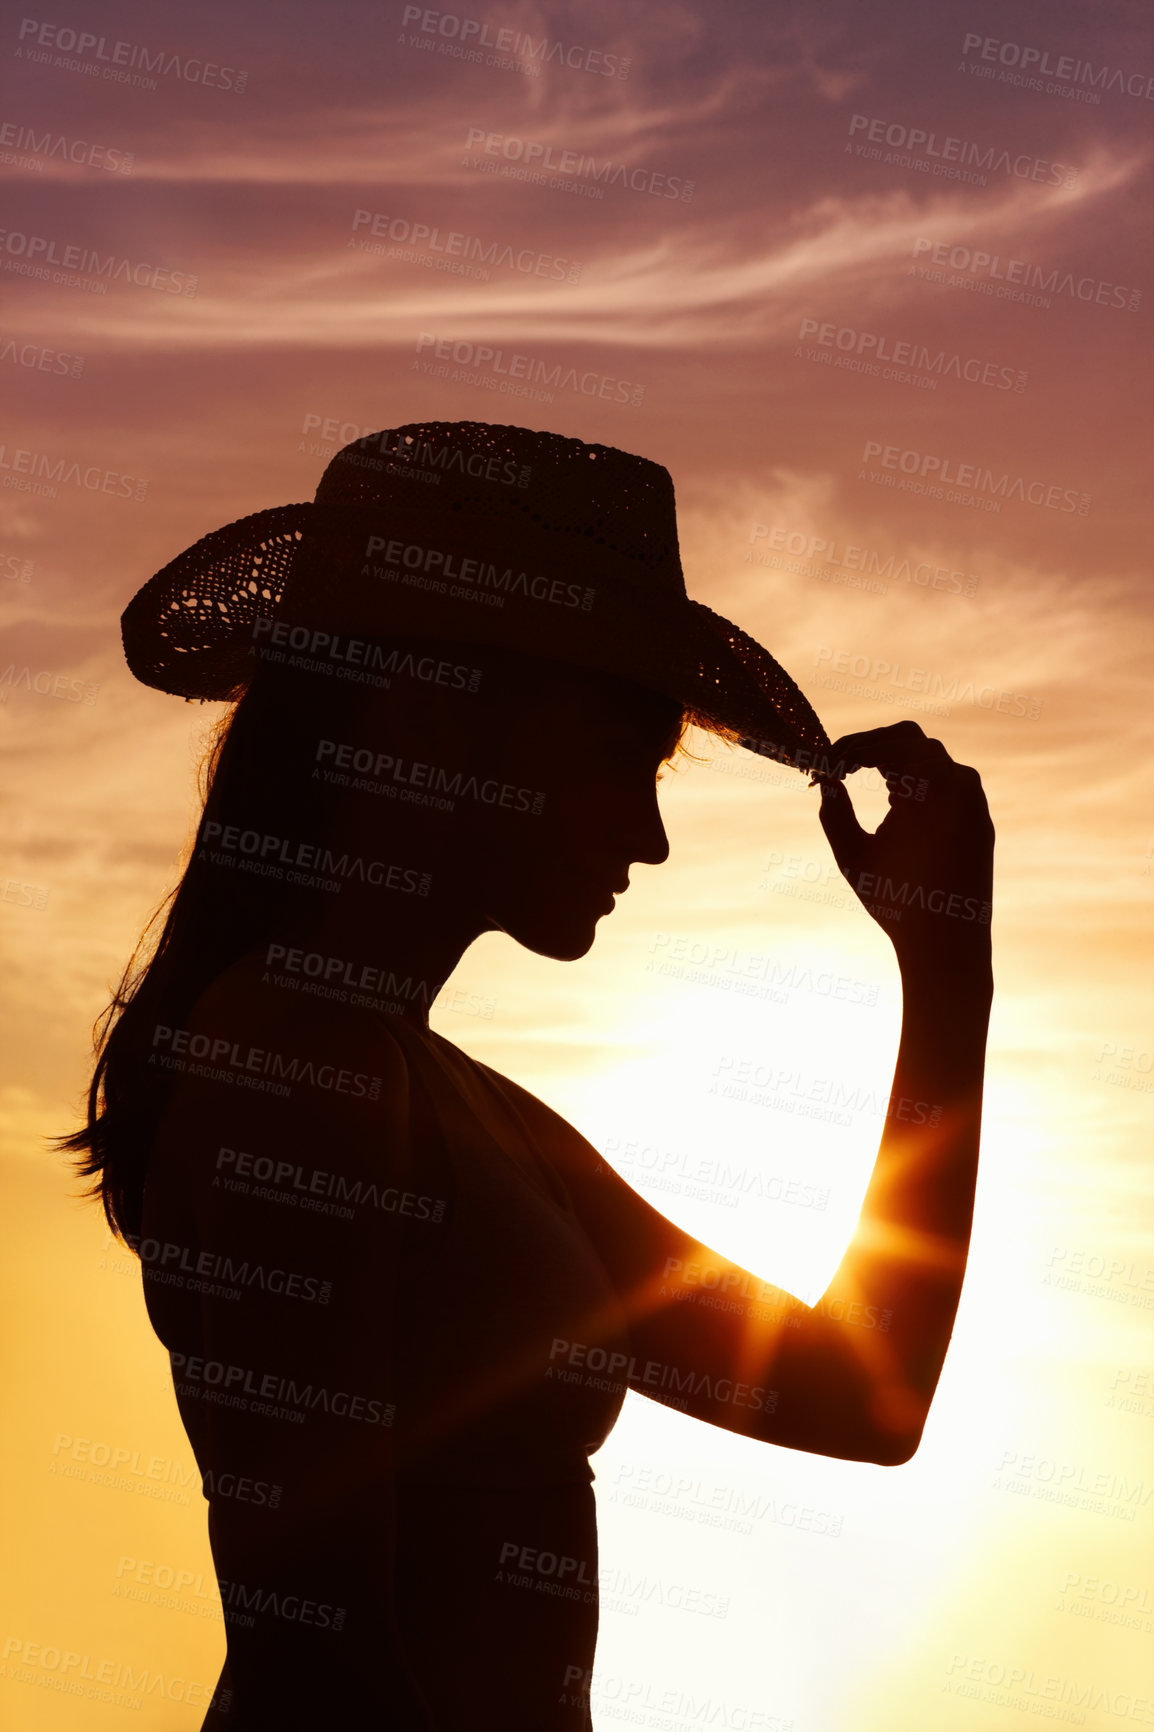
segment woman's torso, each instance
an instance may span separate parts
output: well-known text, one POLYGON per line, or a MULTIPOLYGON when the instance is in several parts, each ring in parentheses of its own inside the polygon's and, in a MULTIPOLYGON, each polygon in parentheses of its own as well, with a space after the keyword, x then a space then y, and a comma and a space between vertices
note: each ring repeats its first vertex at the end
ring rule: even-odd
MULTIPOLYGON (((590 1454, 604 1441, 622 1406, 624 1386, 605 1370, 626 1362, 626 1323, 618 1296, 579 1222, 559 1174, 556 1139, 576 1135, 556 1115, 428 1030, 391 1018, 383 1035, 403 1053, 412 1099, 417 1168, 412 1195, 434 1199, 437 1231, 413 1232, 395 1280, 392 1330, 396 1533, 395 1606, 405 1651, 439 1725, 513 1728, 583 1727, 597 1625, 597 1551, 590 1454)), ((166 1346, 186 1356, 198 1352, 205 1301, 178 1286, 146 1284, 150 1315, 166 1346)), ((192 1237, 177 1185, 146 1186, 145 1234, 157 1242, 192 1237)), ((202 1401, 181 1399, 181 1410, 202 1472, 214 1485, 214 1422, 202 1401)), ((223 1499, 210 1500, 213 1542, 235 1513, 223 1499)), ((391 1197, 391 1206, 429 1211, 429 1205, 391 1197)))
MULTIPOLYGON (((620 1301, 579 1223, 548 1151, 553 1126, 529 1107, 524 1117, 498 1078, 434 1036, 429 1091, 448 1078, 436 1106, 452 1156, 452 1211, 445 1239, 420 1276, 406 1285, 398 1343, 403 1348, 400 1384, 424 1420, 400 1475, 398 1607, 410 1653, 445 1724, 510 1728, 583 1727, 597 1631, 598 1553, 590 1455, 605 1440, 623 1405, 624 1384, 584 1365, 607 1367, 614 1352, 626 1359, 626 1324, 620 1301), (453 1630, 456 1677, 446 1668, 446 1645, 453 1630)), ((416 1072, 429 1050, 422 1044, 410 1059, 416 1072)))

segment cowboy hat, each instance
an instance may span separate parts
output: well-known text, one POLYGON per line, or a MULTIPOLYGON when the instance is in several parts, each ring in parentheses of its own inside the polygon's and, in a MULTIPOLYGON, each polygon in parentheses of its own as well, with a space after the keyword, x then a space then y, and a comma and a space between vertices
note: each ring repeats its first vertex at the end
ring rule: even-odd
POLYGON ((678 700, 700 725, 798 769, 811 769, 830 743, 812 707, 775 658, 734 624, 687 594, 679 555, 672 478, 662 465, 615 448, 524 428, 465 421, 410 424, 359 438, 335 454, 311 501, 272 507, 234 521, 197 541, 143 584, 121 616, 128 667, 144 684, 190 700, 234 701, 243 695, 259 657, 317 667, 368 657, 371 639, 430 638, 489 643, 617 675, 678 700))

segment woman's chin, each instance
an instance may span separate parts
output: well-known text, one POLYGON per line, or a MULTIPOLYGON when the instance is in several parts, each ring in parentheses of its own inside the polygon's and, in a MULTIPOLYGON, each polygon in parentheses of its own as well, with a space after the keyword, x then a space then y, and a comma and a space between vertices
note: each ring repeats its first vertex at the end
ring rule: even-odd
POLYGON ((596 938, 598 922, 611 910, 594 908, 579 914, 571 914, 563 923, 554 917, 522 922, 506 927, 507 934, 531 952, 559 961, 574 961, 588 954, 596 938))

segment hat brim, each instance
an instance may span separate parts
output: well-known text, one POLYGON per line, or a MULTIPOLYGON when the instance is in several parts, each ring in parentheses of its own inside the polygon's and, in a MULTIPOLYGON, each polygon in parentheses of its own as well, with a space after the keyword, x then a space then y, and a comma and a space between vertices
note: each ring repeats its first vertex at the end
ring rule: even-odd
MULTIPOLYGON (((377 639, 424 637, 466 642, 491 643, 618 675, 679 701, 699 724, 797 769, 810 770, 830 743, 809 701, 772 655, 730 620, 688 596, 639 594, 625 582, 584 592, 598 597, 598 606, 547 606, 509 596, 498 606, 463 605, 462 596, 414 587, 399 572, 389 588, 378 588, 371 615, 362 598, 340 607, 334 586, 328 603, 312 604, 309 616, 320 629, 358 629, 377 639)), ((302 613, 291 605, 293 575, 305 562, 315 570, 318 552, 349 519, 349 510, 299 502, 252 513, 204 536, 149 579, 124 610, 121 623, 126 660, 135 677, 155 689, 190 700, 232 702, 241 699, 253 676, 263 621, 302 613)), ((348 546, 334 553, 334 565, 348 564, 348 546)))

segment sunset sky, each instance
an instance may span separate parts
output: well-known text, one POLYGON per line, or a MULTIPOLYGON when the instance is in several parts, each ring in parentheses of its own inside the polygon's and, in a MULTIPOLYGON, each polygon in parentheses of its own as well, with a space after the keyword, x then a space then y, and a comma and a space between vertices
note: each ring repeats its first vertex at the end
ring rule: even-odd
MULTIPOLYGON (((118 615, 151 573, 209 530, 267 506, 311 498, 327 458, 358 433, 420 419, 505 421, 623 447, 665 464, 674 478, 687 589, 768 647, 800 683, 832 736, 912 716, 982 774, 996 827, 995 994, 974 1246, 956 1330, 921 1450, 893 1470, 764 1448, 632 1396, 596 1467, 604 1576, 593 1722, 800 1732, 973 1732, 1034 1724, 1154 1725, 1154 1224, 1149 1140, 1154 1054, 1148 990, 1154 847, 1150 786, 1151 182, 1154 40, 1148 8, 1134 3, 522 4, 446 13, 415 7, 62 4, 4 28, 0 364, 7 405, 0 457, 0 703, 9 799, 0 852, 4 1032, 6 1425, 2 1715, 21 1730, 196 1729, 224 1654, 201 1497, 137 1270, 42 1140, 75 1125, 92 1029, 150 911, 171 885, 195 815, 195 766, 220 705, 192 708, 134 682, 122 660, 118 615), (44 1658, 57 1649, 164 1679, 132 1719, 44 1658)), ((749 1101, 712 1092, 744 1064, 888 1091, 901 1003, 892 949, 837 879, 804 777, 702 736, 661 788, 671 859, 642 867, 587 958, 558 965, 491 934, 465 954, 432 1024, 565 1114, 659 1209, 756 1273, 814 1300, 842 1255, 876 1150, 881 1121, 863 1110, 845 1127, 790 1115, 788 1085, 749 1101), (813 984, 822 969, 861 986, 839 1003, 813 984)), ((864 786, 859 810, 876 823, 884 797, 864 786)))

